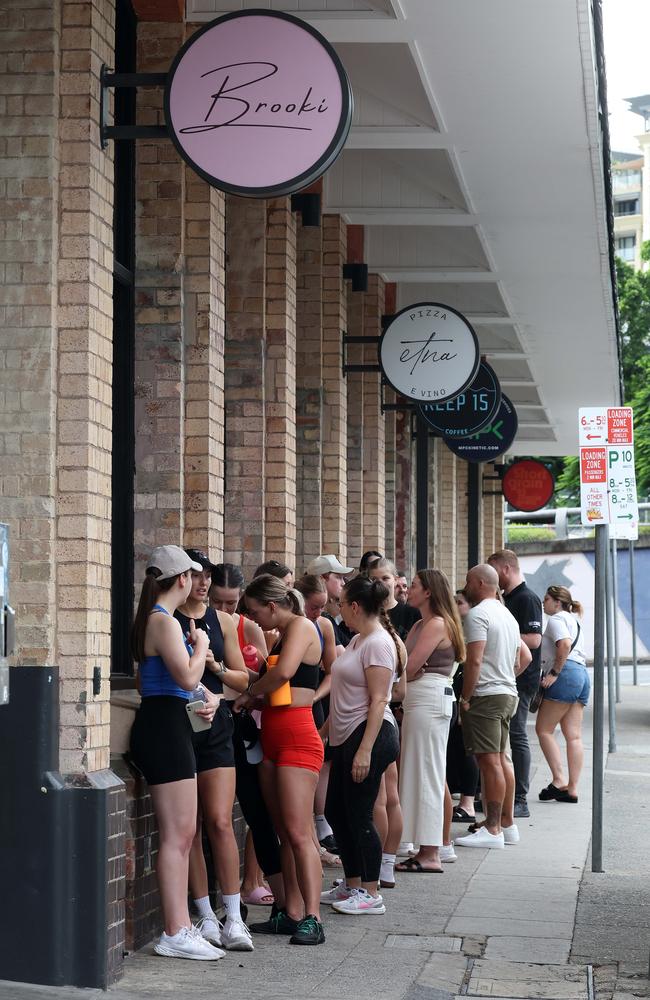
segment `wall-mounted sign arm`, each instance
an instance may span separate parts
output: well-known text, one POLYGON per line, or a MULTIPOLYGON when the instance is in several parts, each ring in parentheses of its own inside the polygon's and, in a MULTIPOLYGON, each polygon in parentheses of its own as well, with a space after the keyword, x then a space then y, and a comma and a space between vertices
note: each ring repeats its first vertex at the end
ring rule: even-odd
POLYGON ((344 333, 342 336, 342 372, 344 376, 350 373, 377 373, 381 372, 381 366, 377 363, 365 363, 349 364, 347 360, 347 344, 364 344, 377 346, 380 338, 378 337, 359 335, 349 335, 344 333))
POLYGON ((321 197, 320 193, 314 192, 298 193, 291 195, 291 208, 292 212, 301 212, 302 227, 309 227, 318 228, 321 224, 321 197))
POLYGON ((343 277, 352 281, 352 292, 367 292, 368 288, 368 265, 365 263, 345 263, 342 269, 343 277))
POLYGON ((169 135, 167 125, 109 125, 109 109, 110 105, 109 92, 111 88, 165 87, 167 79, 167 73, 116 73, 110 70, 106 65, 102 65, 100 72, 100 140, 102 149, 106 148, 110 139, 117 140, 132 140, 142 138, 165 138, 169 135))

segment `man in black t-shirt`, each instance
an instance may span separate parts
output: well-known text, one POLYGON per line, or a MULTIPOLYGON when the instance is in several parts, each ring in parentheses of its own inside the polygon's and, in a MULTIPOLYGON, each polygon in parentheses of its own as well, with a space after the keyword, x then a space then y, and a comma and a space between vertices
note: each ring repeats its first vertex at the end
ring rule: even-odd
POLYGON ((517 621, 522 639, 531 651, 532 659, 527 669, 517 677, 517 687, 519 698, 517 711, 510 724, 510 741, 516 782, 514 812, 515 819, 530 816, 527 801, 530 777, 531 755, 527 732, 527 723, 531 698, 538 688, 540 675, 541 640, 543 628, 542 607, 540 598, 526 585, 516 553, 508 549, 501 549, 489 557, 488 562, 497 571, 506 606, 517 621))

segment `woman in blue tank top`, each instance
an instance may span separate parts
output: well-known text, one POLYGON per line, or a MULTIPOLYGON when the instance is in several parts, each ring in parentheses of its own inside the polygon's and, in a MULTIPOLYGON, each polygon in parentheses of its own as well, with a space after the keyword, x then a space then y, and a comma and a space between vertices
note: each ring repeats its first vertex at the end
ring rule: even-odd
MULTIPOLYGON (((204 672, 209 643, 208 636, 191 622, 187 642, 173 612, 187 600, 191 587, 191 571, 203 568, 176 545, 157 546, 149 561, 131 636, 132 653, 139 666, 138 678, 142 701, 135 718, 131 735, 131 757, 147 779, 159 830, 157 872, 165 929, 154 946, 155 953, 167 957, 206 960, 220 959, 225 953, 205 940, 190 921, 187 900, 189 855, 196 827, 197 793, 196 768, 191 726, 186 709, 188 701, 197 699, 196 689, 204 672)), ((209 721, 213 719, 219 701, 210 691, 200 690, 207 703, 198 713, 209 721)))

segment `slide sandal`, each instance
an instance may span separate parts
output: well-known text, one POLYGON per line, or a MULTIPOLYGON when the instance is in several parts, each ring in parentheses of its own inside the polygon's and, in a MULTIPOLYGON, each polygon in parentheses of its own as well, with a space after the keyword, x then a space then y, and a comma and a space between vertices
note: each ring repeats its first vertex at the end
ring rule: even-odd
POLYGON ((442 868, 438 869, 425 868, 414 858, 411 858, 395 866, 395 872, 429 874, 444 874, 442 868))
POLYGON ((271 906, 275 901, 272 893, 265 886, 259 886, 250 893, 242 897, 242 901, 248 905, 256 905, 271 906))

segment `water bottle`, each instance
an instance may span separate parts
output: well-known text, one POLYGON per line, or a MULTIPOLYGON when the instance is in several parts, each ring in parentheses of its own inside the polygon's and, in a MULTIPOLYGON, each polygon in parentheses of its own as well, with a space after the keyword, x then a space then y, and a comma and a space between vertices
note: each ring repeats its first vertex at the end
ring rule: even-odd
POLYGON ((245 665, 249 669, 258 672, 259 668, 259 656, 257 648, 252 644, 247 644, 242 648, 242 653, 245 665))

